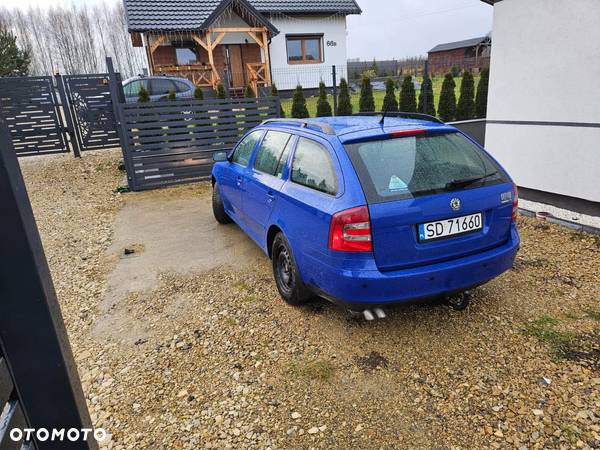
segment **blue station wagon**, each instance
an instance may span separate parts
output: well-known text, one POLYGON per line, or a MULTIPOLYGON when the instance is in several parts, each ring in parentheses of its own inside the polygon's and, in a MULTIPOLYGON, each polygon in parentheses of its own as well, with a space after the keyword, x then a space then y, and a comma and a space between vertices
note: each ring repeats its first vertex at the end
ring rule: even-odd
POLYGON ((455 128, 426 115, 398 113, 387 117, 367 115, 299 120, 289 119, 267 120, 247 134, 232 151, 214 153, 215 164, 212 173, 214 216, 219 223, 236 222, 271 258, 277 287, 284 300, 293 305, 302 304, 312 297, 319 296, 369 316, 385 317, 381 308, 390 304, 440 297, 463 298, 454 306, 459 309, 468 302, 463 293, 498 276, 512 267, 520 242, 517 230, 517 190, 509 175, 480 145, 455 128))

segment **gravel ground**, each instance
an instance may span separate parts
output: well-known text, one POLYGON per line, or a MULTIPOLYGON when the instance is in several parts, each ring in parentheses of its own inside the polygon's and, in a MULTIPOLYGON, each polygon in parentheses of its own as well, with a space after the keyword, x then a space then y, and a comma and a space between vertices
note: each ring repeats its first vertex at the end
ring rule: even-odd
MULTIPOLYGON (((146 331, 145 337, 133 342, 114 336, 101 337, 91 332, 99 318, 108 275, 119 259, 110 249, 116 216, 126 197, 112 192, 123 176, 117 171, 119 152, 89 153, 79 160, 65 156, 22 159, 22 166, 94 423, 113 434, 103 448, 160 449, 231 448, 421 448, 425 449, 492 448, 600 448, 600 238, 525 218, 519 222, 524 245, 513 270, 476 291, 473 303, 465 312, 454 312, 440 304, 394 308, 386 320, 367 324, 322 301, 300 309, 286 306, 278 297, 266 257, 251 270, 217 270, 190 274, 162 273, 154 290, 128 294, 118 314, 146 331)), ((206 195, 207 187, 189 186, 150 192, 143 195, 183 197, 206 195)))

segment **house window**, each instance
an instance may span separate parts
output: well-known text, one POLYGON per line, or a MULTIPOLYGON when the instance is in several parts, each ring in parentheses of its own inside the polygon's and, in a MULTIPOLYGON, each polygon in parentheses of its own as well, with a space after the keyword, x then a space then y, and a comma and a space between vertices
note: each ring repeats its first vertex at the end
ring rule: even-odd
POLYGON ((197 63, 197 56, 194 51, 190 48, 176 48, 176 59, 178 65, 189 65, 197 63))
POLYGON ((297 35, 293 36, 286 36, 287 52, 289 64, 315 64, 323 62, 323 48, 322 44, 323 40, 323 35, 297 35))

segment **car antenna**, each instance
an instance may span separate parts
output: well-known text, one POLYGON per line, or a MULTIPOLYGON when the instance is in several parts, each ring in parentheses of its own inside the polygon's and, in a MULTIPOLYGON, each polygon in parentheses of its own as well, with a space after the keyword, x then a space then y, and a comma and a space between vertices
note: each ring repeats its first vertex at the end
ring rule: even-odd
POLYGON ((386 113, 387 111, 385 110, 383 111, 382 112, 382 116, 379 122, 380 125, 384 126, 385 124, 386 113))

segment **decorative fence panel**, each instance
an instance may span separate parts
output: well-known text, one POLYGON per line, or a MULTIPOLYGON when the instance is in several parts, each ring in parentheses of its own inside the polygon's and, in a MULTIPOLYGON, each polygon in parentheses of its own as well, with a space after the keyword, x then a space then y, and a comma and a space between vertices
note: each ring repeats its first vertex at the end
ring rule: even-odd
POLYGON ((63 77, 66 93, 74 121, 75 134, 81 150, 88 150, 119 147, 119 138, 112 103, 108 74, 87 74, 85 75, 67 75, 63 77))
POLYGON ((124 153, 130 188, 134 190, 148 189, 166 185, 196 181, 208 177, 213 164, 212 155, 215 151, 230 150, 245 133, 265 120, 279 116, 280 106, 279 97, 262 97, 255 99, 227 99, 199 100, 189 99, 148 103, 120 103, 118 115, 121 123, 122 146, 124 153))
POLYGON ((69 152, 68 142, 64 133, 66 129, 57 96, 52 77, 48 76, 41 77, 16 77, 0 78, 0 115, 7 124, 15 151, 19 155, 33 155, 69 152))

